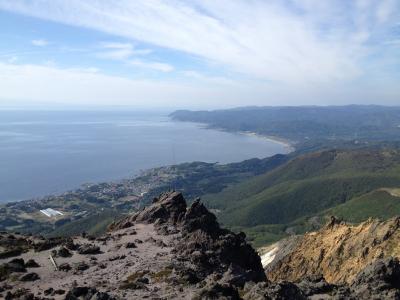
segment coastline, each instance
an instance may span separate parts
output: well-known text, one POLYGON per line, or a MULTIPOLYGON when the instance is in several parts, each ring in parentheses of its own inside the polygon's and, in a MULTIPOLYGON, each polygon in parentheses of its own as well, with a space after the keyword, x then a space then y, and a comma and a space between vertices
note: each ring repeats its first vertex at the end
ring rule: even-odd
POLYGON ((234 133, 238 134, 243 135, 260 138, 275 143, 283 145, 287 150, 287 154, 288 154, 295 151, 296 150, 295 146, 295 142, 284 138, 270 135, 265 135, 250 131, 239 131, 229 130, 225 128, 214 126, 210 124, 198 122, 185 121, 181 121, 177 120, 179 122, 183 122, 194 123, 198 124, 200 128, 211 130, 216 130, 230 133, 234 133))
POLYGON ((283 145, 288 151, 288 153, 294 152, 295 150, 294 142, 283 138, 269 135, 263 135, 255 132, 247 131, 238 131, 237 133, 249 136, 253 136, 255 137, 264 139, 269 141, 272 142, 283 145))

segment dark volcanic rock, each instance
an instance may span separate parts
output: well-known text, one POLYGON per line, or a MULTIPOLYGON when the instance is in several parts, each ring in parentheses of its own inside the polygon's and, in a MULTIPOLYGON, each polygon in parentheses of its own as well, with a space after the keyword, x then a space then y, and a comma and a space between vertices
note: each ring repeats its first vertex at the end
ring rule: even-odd
POLYGON ((34 260, 33 259, 29 259, 25 264, 25 267, 28 268, 36 268, 41 266, 34 260))
POLYGON ((244 233, 236 234, 228 230, 221 229, 214 214, 210 213, 206 207, 197 199, 188 209, 182 194, 177 192, 170 192, 162 195, 154 200, 153 204, 134 215, 113 224, 110 229, 124 229, 128 222, 134 224, 135 222, 152 223, 159 231, 164 233, 177 232, 181 233, 181 237, 175 245, 173 250, 176 255, 176 270, 178 274, 195 274, 196 279, 191 282, 198 282, 215 272, 222 275, 230 269, 230 274, 225 276, 229 283, 241 286, 247 281, 253 281, 257 282, 266 280, 260 258, 254 249, 246 242, 244 233))
POLYGON ((367 299, 377 298, 384 299, 400 299, 400 264, 398 258, 388 258, 386 259, 380 259, 369 265, 357 275, 356 279, 352 282, 351 289, 358 298, 367 299))
POLYGON ((64 243, 65 248, 67 248, 69 250, 77 250, 79 247, 79 245, 75 244, 72 238, 67 238, 64 243))
POLYGON ((178 222, 183 215, 185 214, 186 210, 186 202, 181 193, 173 192, 169 193, 162 194, 159 198, 155 198, 152 205, 133 215, 129 217, 112 224, 110 227, 110 230, 115 230, 127 228, 132 226, 135 222, 152 223, 156 223, 161 224, 167 222, 174 224, 178 222))
POLYGON ((247 281, 253 281, 257 282, 267 280, 261 262, 260 258, 256 252, 245 240, 245 234, 236 234, 228 230, 221 229, 218 224, 215 217, 199 202, 194 202, 188 212, 184 215, 180 224, 183 228, 183 237, 177 244, 175 248, 177 255, 183 258, 188 257, 195 266, 195 270, 197 275, 201 280, 214 272, 222 274, 231 269, 231 275, 235 277, 235 284, 242 285, 247 281))
POLYGON ((326 294, 331 292, 334 290, 335 286, 330 284, 326 282, 323 276, 319 275, 314 275, 316 276, 311 276, 307 277, 300 281, 297 285, 303 292, 306 296, 309 296, 317 294, 326 294))
POLYGON ((184 231, 188 233, 193 232, 197 230, 201 230, 211 235, 217 235, 222 232, 214 214, 210 213, 206 207, 201 203, 199 199, 195 200, 184 215, 181 222, 183 226, 184 231))
POLYGON ((69 265, 71 264, 65 263, 63 263, 59 265, 58 268, 60 271, 68 271, 72 269, 73 268, 69 265))
POLYGON ((65 247, 61 247, 57 252, 57 256, 62 257, 68 257, 72 256, 72 253, 65 247))
POLYGON ((136 244, 133 242, 128 242, 125 247, 129 249, 133 248, 137 248, 136 244))
POLYGON ((83 244, 85 245, 81 245, 78 251, 79 254, 99 254, 100 252, 100 248, 98 246, 91 244, 83 244))
POLYGON ((33 246, 36 252, 39 252, 51 249, 65 242, 65 239, 63 238, 48 238, 50 239, 45 239, 34 244, 33 246))
POLYGON ((195 300, 239 300, 241 299, 239 295, 238 291, 234 286, 230 285, 222 285, 217 283, 200 291, 199 294, 192 298, 195 300))
POLYGON ((34 281, 40 279, 39 275, 36 273, 31 272, 33 273, 28 273, 20 277, 20 281, 34 281))
POLYGON ((66 300, 90 299, 91 300, 115 300, 117 299, 113 297, 106 293, 97 291, 97 289, 92 287, 74 287, 66 294, 65 299, 66 300))
POLYGON ((80 262, 75 265, 75 269, 79 271, 83 271, 89 269, 89 265, 87 263, 83 262, 80 262))
POLYGON ((23 259, 21 258, 16 258, 10 261, 6 264, 6 268, 11 272, 26 272, 25 263, 23 259))
POLYGON ((290 300, 302 300, 307 298, 303 293, 295 284, 287 282, 281 282, 276 284, 265 282, 259 282, 261 283, 246 285, 245 289, 245 293, 243 297, 244 300, 252 300, 257 299, 261 300, 265 299, 265 300, 269 299, 290 300))
POLYGON ((16 249, 12 249, 0 252, 0 259, 8 258, 17 256, 21 255, 23 251, 19 248, 14 248, 16 249))

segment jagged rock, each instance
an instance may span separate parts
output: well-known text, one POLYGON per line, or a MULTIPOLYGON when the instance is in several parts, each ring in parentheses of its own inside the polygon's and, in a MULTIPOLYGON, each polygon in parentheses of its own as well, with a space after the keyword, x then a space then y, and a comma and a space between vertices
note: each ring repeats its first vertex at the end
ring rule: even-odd
POLYGON ((39 280, 40 278, 38 274, 33 272, 32 273, 28 273, 22 276, 21 276, 19 280, 22 281, 32 281, 39 280))
MULTIPOLYGON (((100 254, 95 257, 87 256, 85 261, 73 266, 79 271, 67 272, 55 272, 55 277, 42 273, 47 269, 52 272, 50 261, 47 268, 40 268, 40 277, 34 282, 14 282, 15 277, 6 270, 5 284, 0 287, 0 299, 9 290, 9 299, 20 299, 15 297, 15 289, 26 287, 38 293, 37 297, 65 298, 61 294, 66 293, 65 299, 105 300, 110 299, 140 299, 144 298, 163 299, 182 299, 194 293, 198 299, 239 299, 250 300, 274 299, 278 300, 327 299, 400 299, 400 264, 396 259, 375 261, 356 276, 351 286, 345 281, 351 277, 342 274, 354 272, 348 265, 342 270, 340 265, 346 263, 345 259, 350 258, 355 270, 384 253, 383 245, 392 245, 399 234, 397 221, 388 221, 383 224, 372 221, 359 226, 350 226, 335 220, 323 228, 321 233, 309 233, 290 242, 286 250, 275 255, 278 261, 268 272, 278 271, 267 280, 259 257, 255 251, 246 241, 246 236, 242 233, 237 234, 220 227, 215 216, 197 199, 188 208, 181 194, 174 192, 161 195, 152 205, 135 214, 113 224, 108 234, 98 238, 90 244, 75 245, 72 239, 64 239, 57 253, 64 247, 69 253, 73 247, 83 254, 100 254), (54 290, 61 282, 74 286, 70 291, 54 290), (278 280, 282 276, 296 276, 296 280, 287 281, 278 280), (324 274, 321 270, 331 275, 328 279, 315 274, 324 274), (133 229, 125 228, 135 226, 136 237, 129 234, 133 229), (107 244, 100 253, 99 245, 106 240, 107 244), (43 286, 53 288, 42 291, 43 286), (108 293, 101 293, 98 289, 103 289, 108 293), (91 265, 90 271, 78 272, 87 269, 91 265), (346 280, 334 282, 338 278, 346 280)), ((60 271, 67 271, 71 269, 67 259, 56 258, 60 271)), ((34 254, 37 261, 44 262, 48 257, 49 251, 34 254)), ((29 262, 17 259, 8 262, 2 261, 3 265, 13 262, 26 268, 29 262)), ((22 256, 26 259, 33 257, 30 250, 22 256)), ((39 239, 32 236, 31 245, 37 244, 39 239)), ((32 297, 28 291, 25 297, 32 297)), ((29 280, 36 279, 33 274, 29 280)), ((391 251, 398 251, 395 246, 391 251)), ((39 243, 45 243, 42 238, 39 243)), ((23 249, 27 251, 33 247, 23 249)))
POLYGON ((335 225, 340 225, 345 223, 340 219, 338 219, 338 218, 334 216, 330 216, 330 220, 325 224, 325 227, 326 229, 330 229, 334 228, 335 225))
POLYGON ((159 224, 167 222, 174 224, 181 218, 186 211, 186 202, 183 197, 181 193, 175 192, 170 193, 166 193, 155 199, 152 205, 146 208, 130 217, 119 221, 110 225, 109 230, 116 230, 123 229, 128 227, 135 222, 154 223, 157 221, 159 224))
POLYGON ((344 223, 334 218, 324 227, 315 232, 307 233, 295 241, 283 255, 278 254, 284 249, 277 243, 278 253, 266 267, 267 277, 273 282, 284 281, 297 282, 310 275, 321 274, 325 278, 327 282, 334 284, 351 284, 359 272, 363 270, 366 266, 379 258, 386 258, 390 256, 400 257, 400 248, 392 246, 399 243, 400 237, 400 218, 396 217, 385 221, 370 220, 354 225, 344 223))
POLYGON ((220 228, 218 223, 217 223, 215 215, 209 212, 207 208, 201 203, 199 199, 195 200, 189 208, 185 213, 181 221, 184 230, 188 233, 192 232, 196 230, 201 230, 208 233, 212 235, 220 233, 220 228))
POLYGON ((370 299, 374 298, 387 299, 400 299, 400 264, 398 258, 388 258, 386 259, 380 259, 370 264, 363 270, 359 273, 351 285, 351 288, 356 296, 363 299, 370 299))
POLYGON ((67 248, 63 247, 61 247, 57 252, 57 256, 62 257, 71 257, 72 255, 72 254, 67 248))
POLYGON ((83 244, 85 245, 81 245, 78 251, 79 254, 99 254, 100 252, 100 247, 97 246, 92 244, 83 244))
POLYGON ((218 227, 214 227, 218 229, 210 234, 200 229, 188 234, 184 235, 175 248, 177 255, 181 257, 189 257, 196 268, 195 270, 198 277, 202 280, 214 271, 218 271, 222 274, 231 266, 237 270, 243 270, 242 276, 249 280, 258 282, 266 279, 260 258, 252 247, 246 243, 244 234, 235 234, 229 231, 222 230, 218 227))

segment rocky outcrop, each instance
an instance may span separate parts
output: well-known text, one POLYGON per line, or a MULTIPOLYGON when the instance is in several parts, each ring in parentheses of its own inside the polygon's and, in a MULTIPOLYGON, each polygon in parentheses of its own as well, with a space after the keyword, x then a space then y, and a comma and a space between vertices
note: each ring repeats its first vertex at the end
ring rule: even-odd
POLYGON ((357 297, 361 299, 400 299, 400 264, 398 259, 390 257, 386 259, 380 259, 370 264, 359 273, 351 285, 352 290, 357 297))
POLYGON ((387 221, 369 220, 358 225, 349 225, 334 218, 333 217, 326 226, 317 232, 308 233, 291 243, 287 243, 277 252, 284 251, 286 255, 282 256, 276 255, 274 259, 265 266, 269 280, 276 281, 284 280, 289 281, 298 281, 308 276, 316 275, 323 275, 327 282, 337 284, 351 284, 355 279, 358 273, 372 263, 383 258, 400 257, 400 247, 398 246, 400 241, 400 218, 394 218, 387 221))
POLYGON ((356 226, 349 226, 333 218, 323 230, 280 243, 280 249, 273 248, 274 258, 270 264, 267 280, 259 255, 247 242, 244 233, 234 233, 220 227, 215 216, 197 199, 188 207, 181 193, 171 192, 156 198, 150 206, 111 225, 108 234, 98 237, 83 235, 66 239, 57 238, 27 237, 25 243, 22 236, 0 236, 0 241, 10 241, 10 245, 3 243, 6 252, 19 247, 22 251, 15 257, 0 258, 0 298, 11 299, 90 299, 94 300, 145 299, 224 299, 228 300, 279 299, 283 300, 322 299, 400 299, 400 262, 389 255, 397 251, 398 224, 397 219, 381 223, 372 221, 356 226), (380 258, 380 253, 388 254, 387 258, 380 258))
POLYGON ((200 282, 213 273, 221 274, 223 278, 229 277, 233 285, 242 286, 248 281, 258 282, 266 280, 265 274, 261 264, 260 258, 254 249, 246 242, 244 233, 236 234, 228 230, 220 228, 215 216, 197 199, 188 207, 181 193, 174 192, 164 194, 154 199, 152 205, 132 216, 118 222, 110 226, 111 231, 126 228, 130 225, 142 222, 155 224, 158 231, 167 234, 179 232, 180 236, 173 250, 175 254, 175 267, 179 272, 195 274, 196 279, 191 279, 196 282, 200 282))

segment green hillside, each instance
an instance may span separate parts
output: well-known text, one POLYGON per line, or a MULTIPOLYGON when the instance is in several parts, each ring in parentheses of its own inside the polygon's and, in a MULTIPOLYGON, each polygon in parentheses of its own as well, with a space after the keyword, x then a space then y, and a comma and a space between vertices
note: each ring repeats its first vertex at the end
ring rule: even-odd
POLYGON ((356 197, 347 202, 337 206, 327 211, 326 214, 334 215, 348 222, 355 223, 363 221, 368 217, 383 219, 386 219, 400 214, 400 196, 395 196, 384 190, 379 189, 358 197, 356 197))
POLYGON ((61 226, 50 232, 49 236, 67 236, 78 235, 85 232, 91 235, 98 235, 103 234, 111 223, 117 219, 122 217, 121 213, 111 210, 106 210, 101 212, 79 220, 67 223, 61 226))
POLYGON ((298 157, 271 171, 227 188, 219 193, 205 195, 204 199, 208 206, 219 211, 219 220, 225 225, 246 231, 257 240, 262 239, 268 241, 281 238, 288 230, 298 232, 311 229, 307 220, 315 216, 321 216, 329 214, 335 214, 356 223, 370 217, 386 218, 400 213, 400 207, 397 203, 400 199, 378 189, 400 187, 400 151, 395 149, 362 149, 360 150, 332 150, 308 154, 298 157))

